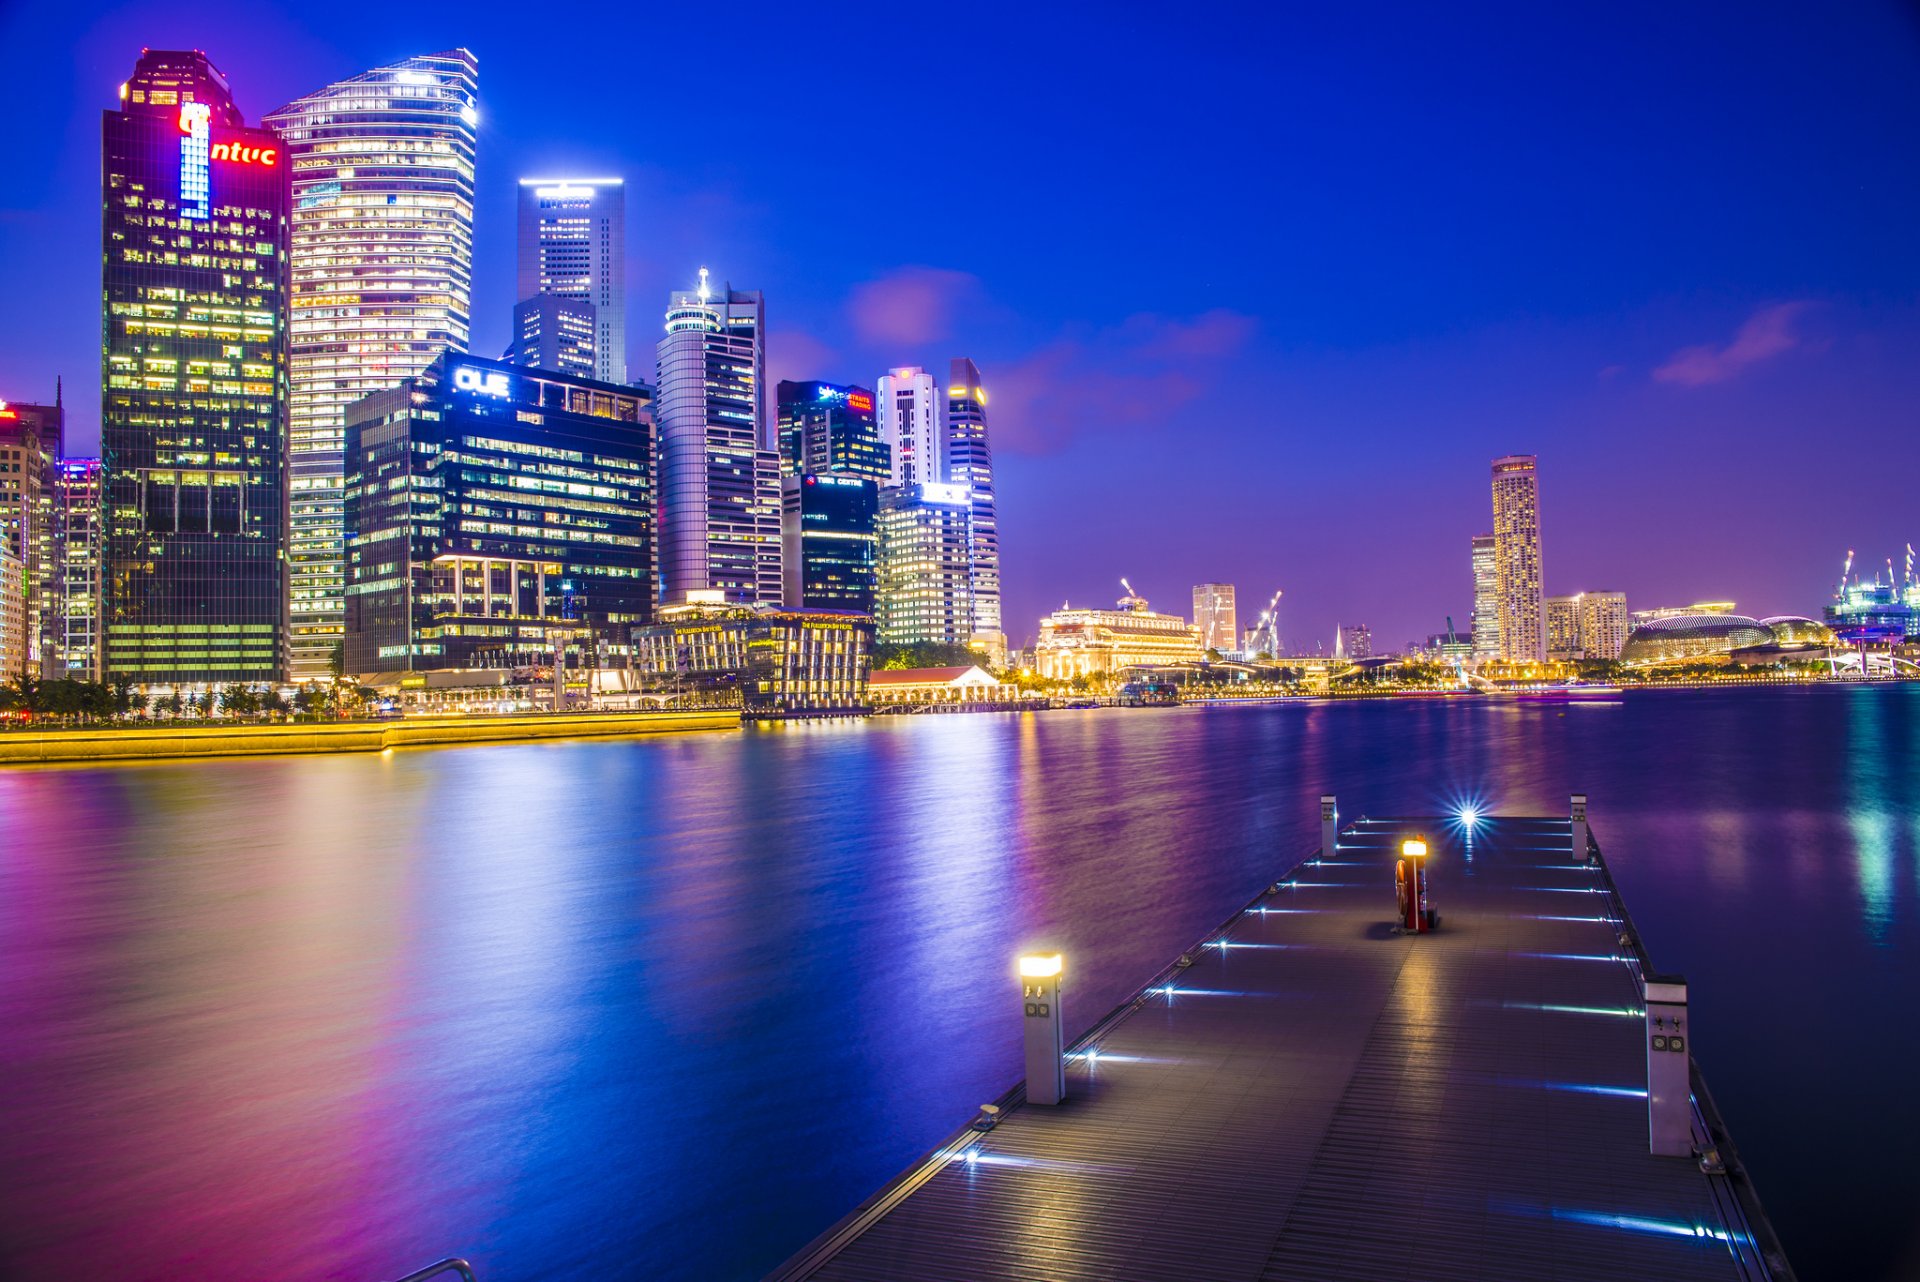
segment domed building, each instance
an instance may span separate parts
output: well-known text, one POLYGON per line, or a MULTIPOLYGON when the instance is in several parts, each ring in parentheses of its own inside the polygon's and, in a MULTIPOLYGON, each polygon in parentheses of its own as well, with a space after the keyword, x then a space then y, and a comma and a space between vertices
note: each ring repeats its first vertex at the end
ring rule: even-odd
POLYGON ((1628 665, 1648 665, 1672 662, 1709 660, 1725 658, 1731 651, 1774 644, 1777 636, 1768 625, 1749 617, 1732 614, 1688 614, 1653 620, 1635 627, 1628 636, 1619 659, 1628 665))
POLYGON ((1770 616, 1758 621, 1772 632, 1774 642, 1783 646, 1829 646, 1836 643, 1835 635, 1825 623, 1802 616, 1770 616))

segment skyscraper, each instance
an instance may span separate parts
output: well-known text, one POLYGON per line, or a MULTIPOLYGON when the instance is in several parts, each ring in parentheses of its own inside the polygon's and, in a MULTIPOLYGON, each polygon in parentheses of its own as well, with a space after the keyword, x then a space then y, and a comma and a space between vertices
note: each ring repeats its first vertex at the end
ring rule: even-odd
POLYGON ((969 358, 952 359, 945 404, 942 446, 946 482, 967 490, 971 511, 969 534, 970 593, 973 611, 972 635, 988 639, 989 648, 1005 649, 1002 631, 1000 563, 994 484, 985 407, 987 399, 978 368, 969 358))
POLYGON ((925 482, 908 488, 889 488, 881 494, 879 519, 880 585, 875 607, 879 642, 890 645, 925 643, 966 646, 975 636, 969 536, 971 497, 962 487, 925 482))
POLYGON ((551 295, 536 295, 515 305, 513 317, 513 339, 503 359, 517 365, 588 378, 596 377, 596 310, 590 302, 551 295))
POLYGON ((1512 663, 1544 662, 1547 652, 1542 595, 1541 549, 1536 456, 1514 455, 1493 460, 1492 483, 1496 572, 1496 606, 1500 632, 1501 657, 1512 663))
POLYGON ((1581 596, 1577 595, 1546 596, 1544 603, 1547 655, 1549 660, 1557 662, 1575 660, 1585 657, 1581 642, 1581 596))
POLYGON ((1194 622, 1199 631, 1201 648, 1208 650, 1230 651, 1236 648, 1238 637, 1234 584, 1206 583, 1195 586, 1192 593, 1194 622))
POLYGON ((1473 655, 1476 662, 1487 662, 1501 657, 1498 599, 1498 580, 1495 534, 1487 533, 1473 536, 1471 544, 1471 564, 1474 589, 1474 600, 1471 619, 1473 655))
POLYGON ((221 73, 198 51, 146 51, 103 122, 103 362, 102 445, 105 470, 104 671, 152 684, 274 680, 285 670, 288 230, 290 156, 274 133, 246 126, 221 73))
POLYGON ((522 303, 544 294, 591 304, 593 311, 593 366, 585 374, 604 383, 627 384, 626 327, 624 255, 625 216, 623 179, 616 178, 532 178, 519 182, 517 283, 516 298, 522 303))
POLYGON ((879 487, 874 481, 855 476, 805 473, 781 478, 784 580, 784 604, 790 609, 828 609, 865 614, 874 613, 878 566, 876 525, 879 487))
POLYGON ((46 667, 53 675, 97 680, 101 678, 99 624, 102 589, 102 539, 101 506, 103 470, 99 459, 71 459, 56 464, 52 538, 54 575, 49 592, 51 648, 46 667))
POLYGON ((26 667, 43 675, 59 675, 51 661, 53 634, 53 590, 57 574, 52 541, 56 495, 55 470, 63 449, 65 404, 56 384, 55 404, 41 405, 0 400, 0 543, 7 544, 21 564, 26 667))
POLYGON ((866 388, 813 381, 782 380, 777 386, 777 435, 783 475, 815 474, 859 477, 881 484, 889 483, 891 475, 890 450, 882 440, 876 419, 874 394, 866 388))
POLYGON ((290 582, 291 674, 296 681, 325 677, 343 626, 344 550, 342 522, 343 410, 351 402, 417 375, 443 351, 464 352, 469 345, 478 67, 471 52, 458 48, 401 61, 331 84, 270 113, 266 122, 280 133, 293 177, 292 237, 290 582))
POLYGON ((651 426, 645 390, 572 378, 446 353, 415 380, 357 401, 346 413, 347 465, 346 505, 350 575, 343 663, 354 674, 543 662, 565 633, 578 645, 589 627, 596 642, 624 651, 634 630, 652 620, 653 491, 651 426))
POLYGON ((783 600, 779 458, 765 425, 762 401, 765 361, 763 301, 760 293, 712 289, 702 267, 698 289, 672 293, 664 337, 658 344, 657 434, 660 517, 660 601, 684 603, 689 592, 721 591, 729 603, 775 605, 783 600))
POLYGON ((943 449, 943 403, 934 377, 921 367, 904 367, 891 370, 878 380, 877 396, 881 437, 890 450, 891 486, 903 489, 924 483, 946 484, 947 472, 943 449))

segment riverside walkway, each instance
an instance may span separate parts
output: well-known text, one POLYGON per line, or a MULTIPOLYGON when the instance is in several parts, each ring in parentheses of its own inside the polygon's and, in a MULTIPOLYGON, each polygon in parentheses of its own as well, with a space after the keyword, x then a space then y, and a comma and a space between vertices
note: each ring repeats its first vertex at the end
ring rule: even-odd
POLYGON ((1647 960, 1599 852, 1574 862, 1568 820, 1493 818, 1467 831, 1442 819, 1363 820, 1340 833, 1337 850, 1302 864, 1069 1048, 1065 1102, 1030 1106, 1016 1087, 991 1130, 964 1129, 773 1274, 775 1279, 1008 1281, 1258 1279, 1459 1280, 1792 1279, 1696 1072, 1693 1079, 1695 1143, 1725 1164, 1648 1154, 1648 1035, 1643 998, 1647 960), (1393 928, 1393 867, 1402 837, 1417 829, 1429 837, 1434 934, 1402 935, 1393 928))

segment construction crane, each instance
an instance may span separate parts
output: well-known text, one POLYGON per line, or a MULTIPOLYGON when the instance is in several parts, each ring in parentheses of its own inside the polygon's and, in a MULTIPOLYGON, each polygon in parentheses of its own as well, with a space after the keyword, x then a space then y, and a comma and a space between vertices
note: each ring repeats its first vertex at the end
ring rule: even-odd
POLYGON ((1267 644, 1267 652, 1276 659, 1280 657, 1280 643, 1277 629, 1278 605, 1284 591, 1277 589, 1260 616, 1253 634, 1258 648, 1258 639, 1265 632, 1267 644))
POLYGON ((1843 567, 1843 571, 1838 585, 1835 592, 1835 601, 1842 600, 1844 596, 1848 577, 1851 573, 1854 556, 1854 550, 1849 548, 1843 567))

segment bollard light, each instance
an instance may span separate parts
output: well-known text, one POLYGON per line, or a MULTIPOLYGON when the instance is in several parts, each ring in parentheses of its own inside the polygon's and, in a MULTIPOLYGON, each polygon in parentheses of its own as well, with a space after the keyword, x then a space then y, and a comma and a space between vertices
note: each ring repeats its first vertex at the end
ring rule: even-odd
POLYGON ((1061 953, 1021 955, 1017 964, 1021 981, 1027 1097, 1029 1104, 1057 1105, 1065 1096, 1064 1041, 1060 996, 1060 986, 1064 967, 1061 953))
POLYGON ((1428 842, 1422 833, 1403 838, 1400 860, 1396 864, 1396 883, 1400 928, 1407 933, 1420 934, 1432 930, 1435 922, 1427 903, 1427 878, 1425 866, 1429 851, 1428 842))

